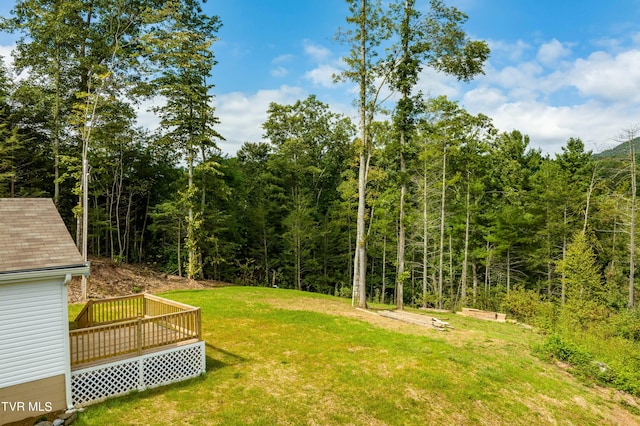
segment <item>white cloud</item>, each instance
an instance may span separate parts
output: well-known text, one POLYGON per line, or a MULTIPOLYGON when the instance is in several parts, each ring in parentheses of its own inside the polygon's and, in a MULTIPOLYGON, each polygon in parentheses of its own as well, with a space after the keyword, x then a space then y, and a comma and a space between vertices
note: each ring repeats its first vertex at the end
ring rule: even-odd
POLYGON ((333 74, 340 74, 340 69, 334 66, 327 64, 323 64, 309 71, 304 74, 304 78, 312 82, 314 86, 320 86, 328 88, 331 88, 335 86, 333 82, 333 74))
POLYGON ((220 125, 216 128, 226 140, 218 143, 220 149, 227 154, 234 155, 244 142, 261 142, 264 131, 261 126, 267 120, 267 110, 271 102, 282 104, 290 104, 306 96, 305 91, 298 87, 284 85, 274 90, 261 90, 252 94, 247 94, 240 92, 236 92, 218 95, 215 102, 216 114, 220 120, 220 125))
POLYGON ((557 153, 570 137, 577 137, 582 139, 587 149, 597 151, 602 147, 610 143, 612 138, 634 121, 633 113, 619 107, 612 107, 593 101, 578 105, 564 106, 553 106, 545 103, 533 101, 525 102, 510 102, 500 103, 504 99, 501 95, 488 88, 483 91, 471 91, 464 97, 464 104, 472 114, 482 113, 492 118, 495 126, 501 131, 518 130, 530 136, 532 148, 541 148, 544 153, 557 153))
POLYGON ((280 78, 285 76, 288 75, 289 71, 285 68, 281 66, 279 66, 270 70, 270 74, 271 76, 280 78))
POLYGON ((13 62, 12 51, 14 50, 15 46, 15 45, 6 46, 4 45, 0 45, 0 57, 1 55, 5 66, 9 68, 13 66, 13 62))
POLYGON ((295 57, 294 55, 290 54, 283 54, 274 58, 271 62, 273 64, 277 64, 288 63, 292 61, 295 57))
POLYGON ((461 85, 456 79, 434 70, 431 68, 425 68, 420 72, 418 85, 416 85, 415 92, 420 91, 424 94, 430 96, 439 96, 443 95, 453 99, 460 95, 461 85))
POLYGON ((488 109, 495 110, 508 101, 508 99, 502 92, 502 91, 496 88, 481 87, 479 88, 473 89, 465 93, 461 102, 468 107, 467 108, 481 112, 483 108, 488 109))
POLYGON ((511 66, 507 66, 500 70, 488 68, 486 77, 482 80, 493 83, 505 88, 517 89, 528 88, 534 88, 538 86, 537 81, 538 76, 542 73, 543 69, 536 62, 524 62, 511 66))
POLYGON ((152 132, 159 128, 160 119, 151 109, 155 107, 165 106, 166 102, 166 97, 158 96, 153 98, 142 101, 137 107, 137 125, 152 132))
POLYGON ((551 42, 540 45, 534 61, 522 61, 506 62, 506 66, 496 67, 494 62, 487 64, 486 75, 478 78, 474 87, 462 95, 462 105, 474 114, 483 113, 492 118, 496 127, 502 131, 519 130, 531 137, 532 148, 541 148, 545 153, 557 153, 570 137, 580 137, 587 148, 597 151, 610 144, 620 131, 640 121, 640 90, 640 50, 631 48, 622 51, 620 43, 608 42, 609 51, 601 50, 581 58, 573 56, 568 44, 553 39, 551 42))
POLYGON ((303 46, 305 54, 311 57, 315 62, 321 63, 327 60, 331 55, 331 51, 327 48, 323 46, 314 43, 309 40, 303 40, 303 46))
POLYGON ((563 45, 562 43, 555 39, 554 39, 549 42, 541 45, 538 50, 537 57, 538 61, 545 65, 550 66, 555 65, 557 61, 571 54, 571 50, 563 45))
POLYGON ((586 59, 578 59, 575 63, 571 72, 570 79, 583 96, 593 96, 603 99, 620 102, 640 102, 640 65, 640 50, 629 50, 613 56, 605 52, 595 52, 586 59))
POLYGON ((520 61, 524 57, 525 53, 531 49, 531 46, 527 43, 521 40, 517 40, 516 42, 510 43, 502 41, 492 40, 487 41, 491 50, 491 55, 494 56, 504 57, 513 62, 520 61))

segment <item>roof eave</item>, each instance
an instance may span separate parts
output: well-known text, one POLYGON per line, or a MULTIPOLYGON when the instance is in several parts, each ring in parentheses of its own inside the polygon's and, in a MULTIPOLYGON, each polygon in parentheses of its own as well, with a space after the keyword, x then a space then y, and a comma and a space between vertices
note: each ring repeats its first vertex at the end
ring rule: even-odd
POLYGON ((81 264, 26 270, 20 270, 0 272, 0 285, 9 282, 17 282, 32 281, 47 278, 71 276, 90 276, 90 262, 85 262, 87 263, 81 264))

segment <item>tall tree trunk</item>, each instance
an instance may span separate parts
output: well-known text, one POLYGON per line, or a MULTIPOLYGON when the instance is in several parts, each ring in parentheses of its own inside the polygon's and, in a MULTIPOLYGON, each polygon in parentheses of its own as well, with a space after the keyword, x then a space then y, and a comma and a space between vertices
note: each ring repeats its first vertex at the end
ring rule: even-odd
POLYGON ((268 287, 269 283, 269 270, 268 247, 268 243, 266 226, 266 222, 264 217, 263 216, 262 238, 265 270, 266 281, 265 283, 268 287))
POLYGON ((449 233, 449 270, 450 292, 450 298, 451 310, 454 311, 455 309, 455 299, 456 293, 454 287, 455 275, 453 265, 453 252, 452 235, 453 234, 449 233))
POLYGON ((423 307, 427 308, 427 295, 428 289, 427 285, 428 279, 428 216, 427 177, 427 161, 425 158, 424 163, 423 185, 422 216, 423 233, 422 250, 423 254, 422 261, 423 268, 422 281, 422 285, 423 307))
POLYGON ((438 308, 442 310, 443 284, 444 279, 443 275, 444 263, 444 247, 445 227, 446 185, 446 163, 447 157, 446 142, 443 148, 442 180, 441 181, 442 186, 441 195, 440 226, 440 235, 439 258, 438 290, 438 308))
POLYGON ((194 162, 193 144, 192 143, 193 135, 189 135, 190 139, 188 150, 188 201, 187 199, 188 207, 187 240, 188 255, 187 278, 190 279, 194 278, 195 270, 196 255, 195 250, 194 221, 193 202, 191 193, 193 186, 194 162))
POLYGON ((634 307, 634 286, 635 264, 635 225, 637 188, 636 187, 636 165, 635 150, 633 145, 635 138, 630 138, 629 141, 631 166, 630 164, 631 174, 631 189, 632 193, 631 210, 630 233, 629 281, 628 300, 628 308, 631 309, 634 307))
POLYGON ((469 246, 470 215, 470 195, 469 170, 467 176, 466 207, 465 232, 464 250, 464 254, 461 277, 461 297, 460 306, 463 307, 466 305, 467 291, 468 258, 469 246))
POLYGON ((182 220, 180 217, 178 220, 178 237, 177 252, 178 272, 178 276, 182 278, 182 261, 181 257, 182 235, 182 220))
MULTIPOLYGON (((402 107, 399 112, 400 116, 400 176, 401 182, 400 189, 399 212, 399 228, 397 250, 397 259, 398 265, 397 269, 396 288, 397 297, 396 304, 397 309, 403 310, 404 304, 404 300, 403 289, 405 265, 405 200, 407 188, 406 181, 406 171, 405 148, 406 143, 408 122, 409 120, 406 102, 409 97, 409 91, 410 87, 405 81, 401 88, 402 107)), ((402 56, 401 60, 405 65, 409 58, 410 14, 411 10, 408 0, 405 0, 403 21, 401 33, 402 56)))
POLYGON ((587 195, 585 211, 583 227, 583 233, 586 233, 588 224, 589 212, 591 196, 593 192, 595 185, 596 171, 596 167, 594 166, 592 171, 592 175, 587 193, 587 195))
MULTIPOLYGON (((566 227, 568 223, 567 212, 567 205, 565 204, 564 208, 563 217, 563 221, 565 228, 563 237, 562 256, 562 262, 564 263, 566 260, 567 246, 567 242, 566 227)), ((561 275, 561 303, 564 305, 566 302, 566 275, 564 270, 561 275)))
POLYGON ((406 165, 403 151, 405 143, 405 139, 404 130, 403 130, 400 137, 401 143, 400 166, 401 177, 402 181, 400 191, 399 214, 399 227, 397 251, 397 260, 398 264, 396 282, 396 291, 397 295, 396 308, 402 310, 404 306, 404 300, 403 289, 405 265, 405 207, 406 185, 404 176, 406 172, 406 165))
POLYGON ((361 28, 360 51, 360 82, 359 86, 360 92, 359 108, 360 118, 360 142, 362 145, 360 148, 358 182, 358 206, 357 219, 356 250, 354 262, 354 281, 353 285, 358 301, 358 307, 362 308, 366 308, 366 261, 366 236, 365 231, 366 187, 369 145, 368 136, 367 109, 367 78, 368 74, 366 57, 367 59, 367 31, 366 16, 367 0, 361 0, 361 18, 360 22, 361 28))
POLYGON ((147 195, 146 200, 144 218, 143 223, 140 235, 140 243, 138 255, 138 261, 142 263, 144 260, 144 254, 143 250, 144 246, 144 235, 146 231, 147 224, 147 220, 149 215, 150 200, 151 194, 151 190, 150 187, 147 191, 147 195))
POLYGON ((475 257, 475 255, 472 259, 472 270, 473 292, 473 307, 477 307, 477 290, 478 284, 477 265, 477 261, 475 257))
POLYGON ((57 42, 56 47, 55 96, 53 112, 53 145, 54 167, 54 202, 57 207, 59 204, 59 197, 60 191, 59 184, 60 172, 59 174, 60 152, 60 113, 61 83, 60 69, 61 65, 60 48, 57 42))
POLYGON ((383 249, 382 270, 382 290, 381 295, 380 302, 384 304, 385 303, 386 285, 386 235, 383 234, 383 249))
POLYGON ((509 247, 507 250, 507 262, 506 273, 507 279, 506 277, 507 285, 507 295, 511 294, 510 293, 511 281, 511 252, 509 247))

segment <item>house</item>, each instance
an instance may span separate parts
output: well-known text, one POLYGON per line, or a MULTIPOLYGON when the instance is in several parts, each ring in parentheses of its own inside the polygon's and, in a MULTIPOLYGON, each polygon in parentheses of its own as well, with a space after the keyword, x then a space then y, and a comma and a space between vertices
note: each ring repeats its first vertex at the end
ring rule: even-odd
POLYGON ((89 275, 89 264, 84 262, 52 201, 47 199, 0 199, 0 425, 42 415, 48 412, 77 408, 112 397, 180 381, 203 374, 206 369, 205 343, 202 339, 201 309, 152 295, 139 294, 89 301, 71 324, 75 325, 70 331, 67 300, 67 285, 73 275, 89 275))
POLYGON ((8 423, 54 411, 65 410, 72 407, 67 296, 67 285, 73 276, 89 274, 89 265, 84 262, 53 202, 49 199, 0 199, 0 424, 8 423))

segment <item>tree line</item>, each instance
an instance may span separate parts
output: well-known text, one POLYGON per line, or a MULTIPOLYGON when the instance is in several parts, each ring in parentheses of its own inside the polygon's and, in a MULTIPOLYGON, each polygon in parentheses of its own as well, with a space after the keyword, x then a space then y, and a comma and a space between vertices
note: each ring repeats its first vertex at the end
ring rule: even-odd
POLYGON ((197 0, 113 0, 75 1, 18 0, 11 16, 2 19, 2 30, 19 34, 12 68, 0 67, 0 197, 51 197, 82 245, 82 210, 88 213, 86 244, 91 255, 111 257, 114 261, 153 264, 168 273, 254 285, 275 286, 353 297, 360 304, 370 301, 448 308, 466 306, 526 313, 519 299, 531 297, 560 306, 573 302, 615 311, 635 306, 636 129, 627 129, 621 138, 623 155, 595 157, 578 137, 569 139, 558 154, 550 155, 531 148, 529 137, 518 131, 503 132, 495 128, 489 116, 469 114, 461 105, 444 97, 429 97, 414 90, 422 67, 432 67, 466 81, 480 73, 489 52, 485 42, 470 40, 463 30, 466 14, 433 0, 425 13, 408 0, 384 7, 377 1, 350 0, 349 29, 336 37, 351 48, 343 74, 335 77, 357 85, 358 124, 338 113, 313 95, 289 105, 270 104, 262 141, 247 141, 234 156, 222 155, 215 142, 223 139, 212 104, 216 33, 222 24, 217 16, 206 16, 197 0), (155 132, 136 126, 136 104, 152 97, 164 100, 155 110, 161 125, 155 132), (382 86, 397 94, 394 102, 379 99, 382 86), (81 175, 89 175, 84 189, 81 175))

